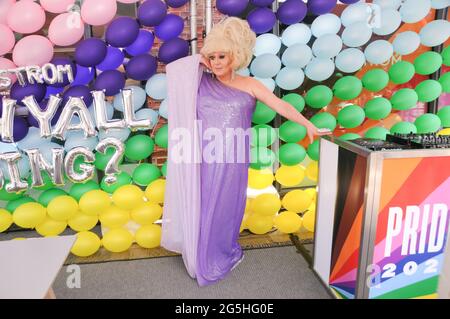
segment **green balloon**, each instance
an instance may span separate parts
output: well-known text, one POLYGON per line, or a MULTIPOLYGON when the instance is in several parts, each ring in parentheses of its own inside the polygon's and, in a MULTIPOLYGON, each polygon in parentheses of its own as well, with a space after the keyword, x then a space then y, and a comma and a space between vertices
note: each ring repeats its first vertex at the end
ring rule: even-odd
POLYGON ((329 113, 327 112, 321 112, 316 114, 309 120, 318 128, 327 128, 332 131, 336 128, 337 122, 335 117, 329 113))
POLYGON ((318 161, 320 152, 319 149, 319 140, 315 140, 314 142, 309 145, 307 149, 307 153, 311 160, 318 161))
POLYGON ((168 148, 168 125, 166 124, 161 127, 160 127, 155 135, 155 143, 162 148, 168 148))
POLYGON ((154 143, 153 139, 149 136, 140 134, 141 135, 136 135, 127 140, 125 144, 125 155, 128 159, 137 161, 145 159, 153 153, 154 149, 154 143))
POLYGON ((287 166, 291 166, 296 165, 302 162, 306 156, 306 152, 304 148, 300 145, 295 143, 286 143, 280 147, 278 152, 278 156, 280 163, 287 166))
MULTIPOLYGON (((116 151, 114 148, 113 148, 110 147, 106 149, 105 153, 97 152, 95 154, 95 159, 94 164, 96 168, 100 170, 104 170, 105 169, 107 164, 116 151)), ((120 165, 123 161, 123 156, 119 162, 120 165)))
MULTIPOLYGON (((11 193, 6 191, 5 187, 4 187, 0 189, 0 200, 6 201, 15 200, 21 198, 25 192, 17 193, 11 193)), ((6 184, 10 182, 5 180, 4 184, 6 185, 6 184)))
POLYGON ((417 118, 416 119, 414 123, 417 128, 417 133, 421 134, 424 133, 432 133, 436 132, 440 129, 441 125, 441 121, 438 115, 428 113, 422 115, 417 118))
POLYGON ((265 147, 253 147, 250 152, 250 162, 251 160, 250 167, 251 167, 258 170, 272 166, 276 158, 275 155, 273 151, 265 147))
POLYGON ((304 98, 300 95, 295 93, 290 93, 286 95, 281 99, 287 102, 293 106, 300 112, 302 112, 305 106, 305 102, 304 98))
POLYGON ((32 198, 28 196, 23 196, 23 197, 11 201, 7 204, 6 209, 8 211, 12 213, 14 212, 16 208, 23 204, 30 202, 34 202, 36 201, 32 198))
POLYGON ((167 161, 165 162, 164 163, 161 168, 161 172, 164 177, 168 176, 167 175, 167 161))
POLYGON ((394 93, 390 100, 393 109, 400 110, 408 110, 414 107, 415 107, 419 100, 418 95, 415 90, 408 88, 403 88, 394 93))
MULTIPOLYGON (((41 172, 43 181, 43 185, 38 187, 32 187, 32 188, 36 190, 40 190, 44 191, 54 187, 56 186, 53 182, 51 178, 48 174, 47 171, 43 171, 41 172)), ((28 184, 31 188, 32 183, 32 178, 31 174, 28 178, 28 184)))
POLYGON ((361 92, 363 87, 360 79, 354 76, 345 76, 337 81, 334 85, 333 90, 335 96, 342 100, 350 100, 358 97, 361 92))
POLYGON ((94 190, 100 189, 100 186, 95 182, 91 180, 84 183, 74 183, 69 192, 69 195, 78 201, 79 201, 83 194, 89 191, 94 190))
POLYGON ((386 140, 386 135, 390 133, 386 128, 380 127, 373 127, 368 130, 367 131, 364 136, 366 138, 382 140, 386 140))
POLYGON ((361 136, 355 133, 347 133, 342 135, 338 138, 342 140, 348 141, 360 138, 361 136))
POLYGON ((340 110, 337 117, 338 124, 339 123, 342 127, 347 128, 354 128, 358 126, 364 121, 365 115, 364 111, 360 106, 354 105, 349 105, 340 110))
POLYGON ((448 73, 445 73, 440 77, 439 82, 441 84, 443 92, 448 93, 450 93, 450 72, 446 72, 448 73))
POLYGON ((277 136, 276 132, 274 128, 266 124, 258 124, 260 125, 253 126, 252 129, 251 133, 252 138, 251 143, 252 146, 258 146, 265 147, 269 146, 273 144, 277 137, 277 136))
POLYGON ((256 124, 263 124, 271 122, 275 117, 276 116, 276 112, 263 103, 259 101, 257 101, 256 105, 255 110, 252 117, 252 122, 256 124))
POLYGON ((152 182, 157 179, 161 176, 161 172, 159 168, 154 164, 147 163, 144 163, 140 164, 133 170, 132 177, 134 183, 141 186, 147 186, 152 182))
POLYGON ((437 71, 442 65, 443 60, 441 55, 439 53, 432 51, 427 51, 418 56, 414 61, 414 66, 417 74, 424 75, 429 75, 437 71))
POLYGON ((329 105, 333 98, 333 91, 328 87, 324 85, 317 85, 312 88, 307 92, 306 97, 306 103, 313 108, 317 108, 319 109, 329 105))
POLYGON ((391 102, 387 99, 382 97, 378 97, 368 101, 365 106, 364 110, 367 117, 374 120, 378 120, 386 118, 390 113, 392 109, 392 107, 391 102))
POLYGON ((66 195, 68 194, 63 190, 58 188, 51 188, 41 193, 38 199, 38 202, 44 206, 46 207, 50 201, 56 197, 66 195))
POLYGON ((296 143, 302 140, 306 136, 307 132, 306 128, 304 126, 292 121, 286 121, 280 126, 279 131, 280 139, 285 142, 290 143, 296 143))
POLYGON ((417 133, 417 129, 415 125, 413 123, 405 121, 403 121, 395 124, 391 127, 390 132, 393 134, 397 133, 398 134, 402 134, 417 133))
POLYGON ((374 69, 365 73, 365 74, 362 79, 362 83, 364 87, 368 90, 373 92, 377 92, 383 89, 388 85, 389 81, 389 76, 387 72, 381 69, 374 69))
POLYGON ((83 172, 80 167, 81 164, 85 163, 84 158, 83 156, 77 156, 74 161, 74 169, 76 173, 81 173, 83 172))
POLYGON ((122 172, 116 176, 117 179, 115 183, 109 184, 108 185, 105 181, 106 176, 104 177, 103 178, 100 185, 101 189, 110 194, 117 190, 119 187, 130 184, 132 183, 132 179, 130 175, 126 172, 122 172))
POLYGON ((443 106, 437 113, 437 114, 441 121, 441 125, 445 128, 450 127, 450 106, 443 106))
POLYGON ((415 68, 413 64, 409 62, 405 61, 399 61, 391 66, 389 70, 389 76, 391 81, 396 84, 403 84, 409 82, 414 76, 415 72, 415 68))
POLYGON ((442 87, 440 83, 438 81, 434 80, 425 80, 417 85, 415 89, 419 99, 419 101, 424 102, 430 102, 435 100, 441 95, 442 91, 442 87))
POLYGON ((447 66, 450 66, 450 46, 447 46, 442 52, 441 54, 443 59, 443 64, 447 66))

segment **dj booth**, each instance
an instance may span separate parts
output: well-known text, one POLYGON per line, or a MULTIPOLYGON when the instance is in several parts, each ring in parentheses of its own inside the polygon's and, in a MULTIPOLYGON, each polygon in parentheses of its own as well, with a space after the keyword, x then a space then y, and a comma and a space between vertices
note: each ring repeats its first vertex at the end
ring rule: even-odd
POLYGON ((450 194, 450 137, 445 136, 408 134, 404 135, 388 135, 386 141, 365 139, 346 141, 331 137, 321 138, 317 205, 313 262, 313 270, 337 298, 450 298, 450 252, 448 241, 450 194))

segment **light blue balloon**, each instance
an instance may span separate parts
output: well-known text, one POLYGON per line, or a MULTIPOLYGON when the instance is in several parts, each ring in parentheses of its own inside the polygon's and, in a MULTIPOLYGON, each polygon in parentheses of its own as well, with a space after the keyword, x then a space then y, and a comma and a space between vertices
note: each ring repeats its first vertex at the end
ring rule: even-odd
POLYGON ((166 99, 162 101, 159 107, 159 108, 158 112, 160 116, 166 119, 168 119, 168 103, 167 99, 166 99))
POLYGON ((0 153, 8 152, 12 152, 17 151, 17 147, 14 144, 10 143, 6 143, 0 142, 0 153))
POLYGON ((381 10, 380 15, 380 24, 379 28, 378 26, 373 28, 373 33, 375 34, 385 36, 383 35, 388 35, 394 32, 400 27, 401 23, 401 15, 396 9, 390 8, 387 9, 381 10))
POLYGON ((414 23, 418 22, 423 19, 427 16, 431 9, 431 0, 419 0, 421 1, 413 0, 406 0, 402 5, 399 10, 402 18, 402 21, 406 23, 414 23))
POLYGON ((302 69, 298 68, 294 68, 284 67, 284 68, 280 70, 280 71, 276 77, 276 84, 281 88, 285 90, 292 90, 296 89, 301 86, 304 80, 304 73, 302 69))
POLYGON ((378 41, 371 42, 366 48, 364 52, 367 61, 373 64, 382 64, 388 61, 392 57, 393 53, 393 47, 391 43, 385 40, 376 40, 378 41))
POLYGON ((318 82, 323 81, 331 77, 334 72, 335 68, 334 62, 331 59, 315 58, 306 66, 305 72, 306 76, 310 79, 318 82))
POLYGON ((273 92, 275 89, 276 85, 275 80, 274 80, 271 78, 263 78, 253 77, 260 82, 265 86, 271 91, 273 92))
POLYGON ((166 74, 162 73, 159 73, 154 75, 147 81, 145 89, 147 95, 154 99, 158 100, 162 100, 166 98, 167 96, 167 83, 166 74))
POLYGON ((250 72, 248 68, 244 68, 244 69, 237 70, 236 73, 237 74, 245 77, 250 76, 250 72))
MULTIPOLYGON (((146 98, 147 98, 145 90, 140 87, 136 86, 128 86, 124 88, 127 89, 131 89, 132 91, 133 110, 136 111, 143 107, 143 106, 146 102, 146 98)), ((119 93, 114 97, 113 106, 116 110, 123 112, 123 106, 122 93, 119 93)))
POLYGON ((255 76, 263 78, 270 78, 275 76, 280 70, 281 66, 281 62, 278 56, 271 54, 263 54, 256 57, 253 61, 250 67, 251 73, 255 76))
POLYGON ((335 62, 336 68, 345 73, 354 73, 362 68, 365 62, 365 57, 364 53, 360 50, 355 48, 349 48, 342 51, 336 58, 335 62))
MULTIPOLYGON (((35 127, 30 127, 28 132, 26 136, 20 141, 16 143, 17 147, 22 150, 37 147, 42 144, 47 143, 51 141, 51 137, 47 138, 44 138, 40 137, 40 129, 35 127)), ((3 144, 10 145, 12 144, 0 143, 3 144)), ((1 149, 1 145, 0 147, 0 151, 3 152, 1 149)))
POLYGON ((432 8, 437 9, 443 9, 449 6, 450 6, 450 0, 431 0, 431 4, 432 8))
POLYGON ((131 132, 130 129, 126 128, 123 128, 119 129, 111 129, 106 132, 104 130, 100 130, 98 136, 99 140, 102 140, 109 137, 116 138, 123 142, 128 139, 129 136, 131 132))
POLYGON ((327 34, 337 34, 341 28, 341 20, 337 15, 330 13, 318 16, 313 22, 311 26, 311 30, 313 35, 317 38, 327 34))
POLYGON ((312 34, 310 28, 306 25, 302 23, 295 23, 297 24, 293 24, 288 27, 283 31, 281 39, 283 44, 288 47, 296 43, 307 44, 311 38, 312 34))
MULTIPOLYGON (((112 104, 108 102, 105 102, 106 107, 107 119, 110 120, 113 118, 114 110, 114 108, 112 104)), ((91 105, 88 109, 90 114, 93 121, 96 121, 95 109, 93 105, 91 105)))
POLYGON ((269 33, 259 35, 256 39, 256 41, 254 49, 254 55, 257 56, 268 53, 269 54, 277 54, 279 51, 281 47, 281 39, 277 36, 273 34, 269 33))
POLYGON ((385 9, 392 8, 396 10, 399 8, 402 2, 402 0, 374 0, 373 3, 373 4, 378 5, 381 9, 385 9))
POLYGON ((357 22, 363 22, 367 24, 367 22, 369 19, 371 14, 371 10, 368 4, 360 2, 354 4, 352 4, 346 7, 342 13, 341 16, 341 21, 345 28, 357 22))
POLYGON ((341 39, 338 35, 334 34, 327 34, 320 37, 315 41, 313 45, 312 50, 315 56, 319 58, 332 58, 337 56, 342 49, 343 43, 341 39))
POLYGON ((397 35, 393 42, 394 51, 399 54, 402 55, 408 55, 414 52, 419 48, 421 40, 419 35, 415 32, 411 31, 406 31, 397 35))
POLYGON ((348 47, 358 47, 362 46, 367 43, 370 39, 372 35, 372 29, 368 26, 367 22, 357 22, 350 25, 344 29, 342 36, 343 43, 348 47))
MULTIPOLYGON (((19 171, 19 175, 21 179, 25 179, 29 176, 30 172, 29 158, 28 157, 25 153, 21 153, 21 159, 18 160, 17 164, 19 171)), ((0 161, 0 169, 3 174, 3 175, 6 180, 10 180, 8 167, 6 163, 6 161, 0 161)), ((18 151, 20 152, 17 148, 13 147, 13 148, 8 150, 8 152, 13 152, 18 151)), ((5 143, 0 143, 3 144, 7 144, 5 143)))
POLYGON ((151 129, 155 126, 158 121, 158 112, 155 111, 155 110, 148 108, 144 108, 135 113, 135 118, 138 120, 150 119, 151 121, 151 126, 147 129, 138 129, 142 131, 146 130, 151 129))
POLYGON ((97 137, 95 136, 85 138, 84 133, 78 130, 79 131, 73 131, 66 139, 64 146, 64 148, 67 152, 76 147, 85 147, 90 150, 94 150, 97 145, 99 141, 97 137))
POLYGON ((42 144, 37 147, 40 151, 44 158, 48 163, 52 163, 52 149, 55 148, 64 148, 64 147, 56 143, 52 142, 48 142, 42 144))
POLYGON ((311 48, 307 45, 298 43, 290 46, 284 52, 282 56, 282 62, 286 67, 299 68, 303 68, 312 60, 313 56, 311 48))
POLYGON ((421 29, 419 34, 421 43, 425 46, 430 47, 438 46, 445 42, 449 38, 450 32, 450 22, 441 19, 432 21, 427 24, 421 29))

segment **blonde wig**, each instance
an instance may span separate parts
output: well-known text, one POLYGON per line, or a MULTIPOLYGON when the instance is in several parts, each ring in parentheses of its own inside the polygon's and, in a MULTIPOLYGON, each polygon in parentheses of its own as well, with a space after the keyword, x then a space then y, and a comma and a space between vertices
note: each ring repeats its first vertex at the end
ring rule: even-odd
POLYGON ((234 17, 228 17, 214 26, 205 39, 203 47, 200 52, 205 57, 214 52, 225 52, 230 54, 233 60, 233 69, 238 70, 247 67, 251 61, 256 40, 256 34, 251 29, 247 21, 234 17))

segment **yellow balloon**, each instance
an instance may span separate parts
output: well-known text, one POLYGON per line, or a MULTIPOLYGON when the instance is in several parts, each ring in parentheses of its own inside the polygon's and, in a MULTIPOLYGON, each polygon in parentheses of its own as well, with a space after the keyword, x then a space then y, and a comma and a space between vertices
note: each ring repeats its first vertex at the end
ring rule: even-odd
POLYGON ((141 227, 136 231, 135 236, 136 241, 138 245, 144 248, 153 248, 158 247, 160 246, 161 238, 161 226, 153 224, 151 225, 145 225, 141 227))
POLYGON ((98 251, 101 245, 101 241, 99 237, 95 233, 87 231, 84 231, 77 233, 77 238, 71 250, 72 254, 81 257, 86 257, 92 255, 98 251))
POLYGON ((157 220, 161 218, 163 211, 162 207, 158 204, 154 203, 145 202, 135 208, 131 212, 131 218, 136 222, 141 225, 151 225, 157 220))
POLYGON ((66 195, 58 196, 51 200, 47 206, 47 210, 48 214, 53 220, 60 221, 66 221, 74 216, 77 212, 79 208, 76 200, 70 196, 66 195))
POLYGON ((130 212, 114 205, 111 205, 106 211, 100 214, 99 219, 101 224, 109 228, 115 228, 120 227, 126 224, 130 219, 130 212))
POLYGON ((303 216, 303 227, 307 230, 311 232, 314 232, 315 218, 315 213, 310 211, 307 211, 303 216))
POLYGON ((246 200, 245 213, 251 213, 251 206, 252 200, 251 198, 247 198, 246 200))
POLYGON ((0 233, 5 231, 6 230, 11 226, 13 222, 13 218, 11 214, 7 210, 2 208, 1 210, 0 208, 0 233))
POLYGON ((315 213, 316 211, 316 204, 314 202, 308 207, 308 211, 315 213))
POLYGON ((131 247, 133 241, 133 237, 131 233, 127 230, 123 228, 116 228, 107 232, 103 237, 102 241, 104 248, 111 252, 123 252, 127 250, 131 247))
POLYGON ((68 224, 70 228, 78 232, 91 230, 91 229, 97 225, 98 221, 99 221, 98 216, 89 215, 85 214, 80 211, 78 211, 75 216, 68 220, 68 224))
POLYGON ((268 216, 272 216, 272 217, 280 210, 281 206, 281 202, 277 195, 268 193, 266 194, 262 194, 253 199, 251 207, 252 212, 256 214, 268 216))
POLYGON ((247 221, 250 215, 249 213, 245 213, 242 220, 240 228, 240 232, 242 232, 244 230, 248 228, 248 226, 247 221))
POLYGON ((276 171, 275 178, 282 186, 289 187, 295 186, 301 183, 303 180, 305 176, 304 168, 303 167, 299 165, 294 165, 296 166, 282 166, 276 171))
POLYGON ((248 177, 248 187, 256 189, 263 189, 268 187, 273 184, 274 178, 274 176, 271 170, 269 169, 256 170, 251 168, 249 168, 248 177))
POLYGON ((283 197, 282 202, 283 207, 287 209, 285 210, 291 211, 295 213, 299 213, 304 211, 308 209, 308 208, 312 202, 312 197, 305 191, 303 190, 297 189, 289 192, 283 197))
POLYGON ((285 211, 277 215, 274 219, 274 226, 279 230, 284 233, 292 233, 297 232, 300 228, 302 224, 302 219, 300 216, 293 212, 289 211, 285 211))
POLYGON ((164 201, 165 185, 166 181, 163 179, 157 179, 148 185, 145 191, 145 196, 148 200, 149 202, 154 203, 162 204, 164 201))
POLYGON ((312 198, 314 203, 316 200, 317 196, 317 192, 315 188, 310 188, 303 190, 310 195, 312 198))
POLYGON ((450 128, 445 128, 441 130, 436 134, 439 135, 450 135, 450 128))
POLYGON ((119 188, 113 193, 112 198, 114 204, 119 207, 123 209, 130 210, 138 206, 144 202, 144 193, 138 186, 134 185, 124 185, 119 188))
POLYGON ((96 216, 105 211, 111 204, 111 200, 108 194, 101 190, 91 190, 82 195, 79 201, 79 207, 82 212, 86 214, 96 216))
POLYGON ((65 230, 67 226, 67 222, 63 221, 54 220, 54 219, 47 217, 46 217, 45 221, 42 223, 36 226, 36 231, 42 236, 56 236, 60 234, 65 230))
POLYGON ((16 208, 13 214, 13 220, 15 224, 23 228, 34 228, 45 220, 47 213, 46 208, 40 204, 35 202, 29 202, 23 204, 16 208))
POLYGON ((272 229, 273 225, 273 217, 271 216, 266 216, 255 214, 251 214, 248 218, 246 222, 250 231, 255 234, 264 234, 268 232, 272 229))
POLYGON ((317 181, 318 179, 318 162, 316 161, 314 161, 309 164, 308 165, 305 172, 307 177, 312 181, 317 181))

